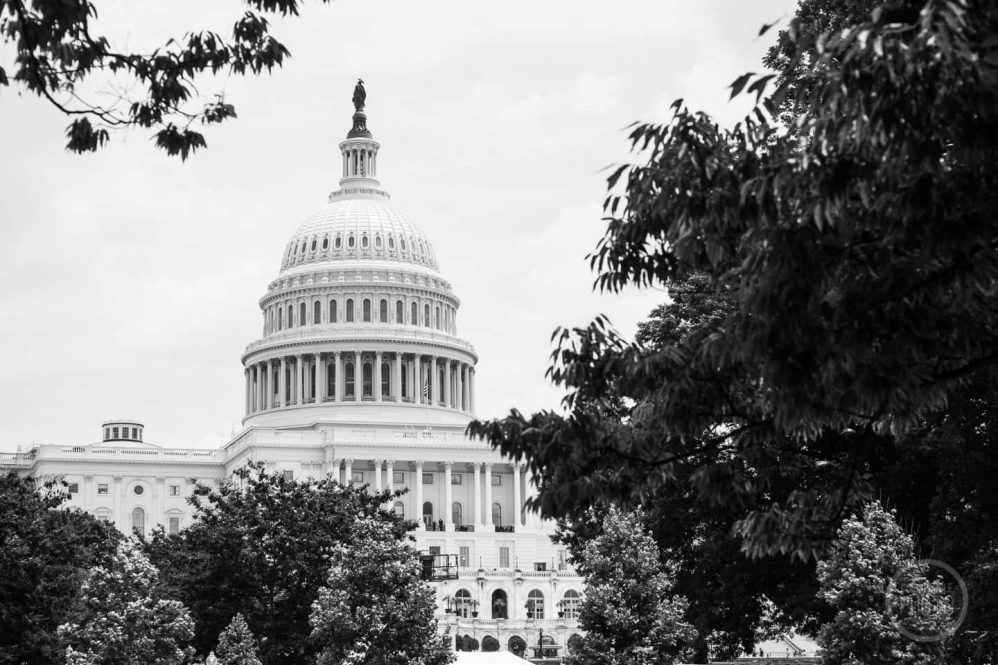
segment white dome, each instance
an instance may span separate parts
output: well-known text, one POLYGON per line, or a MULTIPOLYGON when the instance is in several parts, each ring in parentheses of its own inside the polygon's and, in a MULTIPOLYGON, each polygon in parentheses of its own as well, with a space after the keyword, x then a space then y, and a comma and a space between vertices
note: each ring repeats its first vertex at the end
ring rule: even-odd
POLYGON ((382 192, 371 195, 338 196, 334 194, 330 201, 308 217, 292 237, 285 250, 281 268, 282 272, 301 266, 359 260, 378 260, 420 265, 438 271, 438 266, 432 245, 418 226, 406 215, 392 204, 382 192))

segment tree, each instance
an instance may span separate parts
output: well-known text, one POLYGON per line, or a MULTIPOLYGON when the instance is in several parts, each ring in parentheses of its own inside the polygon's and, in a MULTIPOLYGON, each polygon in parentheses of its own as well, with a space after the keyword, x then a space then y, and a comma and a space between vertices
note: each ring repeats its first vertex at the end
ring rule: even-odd
POLYGON ((189 644, 193 634, 193 623, 187 610, 181 602, 164 598, 158 586, 158 572, 133 543, 123 542, 108 565, 93 568, 82 587, 80 617, 59 627, 59 632, 68 645, 66 651, 66 665, 144 665, 151 662, 160 665, 185 665, 195 655, 189 644))
POLYGON ((107 562, 114 553, 121 536, 112 525, 100 522, 91 515, 65 505, 68 487, 62 482, 50 482, 39 486, 35 480, 10 472, 0 476, 0 611, 0 665, 41 665, 63 662, 63 648, 57 634, 57 626, 71 619, 82 583, 89 569, 107 562))
POLYGON ((777 552, 811 559, 829 547, 842 517, 875 494, 869 466, 974 380, 994 381, 998 311, 993 285, 998 275, 998 173, 991 166, 998 155, 998 66, 994 54, 998 9, 987 3, 956 2, 921 6, 913 23, 890 23, 881 10, 849 28, 816 39, 812 53, 797 49, 793 66, 810 57, 794 85, 769 86, 773 76, 743 75, 732 84, 732 94, 756 94, 759 106, 737 128, 726 130, 677 102, 670 123, 638 126, 631 131, 631 143, 648 161, 619 167, 608 176, 607 231, 591 256, 599 288, 613 292, 627 285, 672 284, 698 272, 707 275, 711 291, 730 301, 734 308, 705 331, 657 349, 624 341, 602 317, 585 327, 557 331, 551 378, 569 391, 568 407, 579 394, 592 402, 617 391, 638 404, 627 422, 613 423, 585 412, 521 414, 468 427, 512 458, 525 459, 547 485, 538 505, 549 517, 611 499, 638 502, 681 474, 709 506, 727 505, 742 512, 735 526, 745 552, 756 557, 777 552), (789 95, 800 103, 790 132, 773 118, 789 95), (593 471, 585 458, 607 461, 593 471))
POLYGON ((261 665, 256 640, 241 613, 237 613, 228 626, 219 637, 218 646, 215 653, 221 665, 261 665))
POLYGON ((901 665, 927 665, 943 662, 942 642, 919 642, 904 634, 901 629, 908 629, 913 635, 949 637, 953 610, 947 590, 937 581, 929 580, 923 567, 915 558, 912 538, 901 529, 892 515, 875 502, 864 507, 862 516, 844 520, 829 556, 818 563, 817 572, 821 587, 819 595, 836 610, 835 617, 819 632, 818 641, 823 650, 823 662, 829 665, 856 665, 885 662, 901 665))
POLYGON ((234 22, 230 39, 209 31, 194 31, 178 38, 164 38, 163 45, 149 52, 125 51, 96 30, 97 7, 89 0, 46 2, 39 0, 0 0, 0 44, 9 44, 14 57, 9 72, 0 66, 0 86, 8 86, 11 80, 29 92, 43 98, 65 115, 75 118, 66 130, 68 150, 79 153, 96 151, 109 140, 109 130, 136 127, 155 129, 156 146, 185 160, 194 150, 207 146, 203 135, 191 126, 219 123, 236 116, 235 107, 219 94, 204 99, 198 92, 198 79, 208 76, 258 74, 280 66, 290 54, 286 47, 269 34, 267 15, 298 15, 299 0, 246 0, 247 10, 234 22), (101 84, 107 84, 114 92, 98 94, 101 84))
POLYGON ((310 622, 312 629, 311 640, 319 647, 317 665, 366 664, 407 665, 412 662, 430 665, 446 665, 453 660, 447 635, 440 635, 434 614, 436 606, 433 589, 420 578, 421 566, 417 552, 405 541, 406 536, 393 531, 388 524, 364 517, 355 524, 356 539, 352 545, 339 545, 332 549, 328 578, 311 607, 310 622))
POLYGON ((685 598, 673 595, 674 576, 661 563, 656 543, 644 527, 641 514, 627 514, 611 508, 603 521, 601 533, 587 543, 575 564, 586 580, 586 592, 580 608, 579 627, 586 632, 567 659, 569 665, 588 665, 592 664, 667 665, 683 652, 696 635, 693 627, 683 618, 689 604, 685 598))
POLYGON ((496 652, 500 650, 500 643, 496 637, 489 635, 483 637, 481 644, 481 650, 484 652, 496 652))
POLYGON ((234 471, 232 478, 215 487, 199 484, 189 500, 193 514, 192 524, 178 534, 168 535, 160 527, 144 545, 151 560, 160 568, 163 584, 189 607, 196 623, 194 644, 199 654, 207 654, 234 615, 241 612, 260 640, 259 657, 267 665, 290 665, 312 659, 317 651, 309 641, 309 608, 326 580, 331 555, 336 547, 356 543, 355 523, 358 515, 382 521, 397 538, 407 533, 410 526, 385 507, 402 492, 371 493, 367 488, 342 485, 330 478, 293 480, 267 470, 263 463, 253 463, 234 471))

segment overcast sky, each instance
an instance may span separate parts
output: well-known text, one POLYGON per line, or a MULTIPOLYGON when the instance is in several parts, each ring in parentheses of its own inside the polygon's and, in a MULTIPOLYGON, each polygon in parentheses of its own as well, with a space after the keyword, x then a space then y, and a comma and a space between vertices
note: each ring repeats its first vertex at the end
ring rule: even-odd
MULTIPOLYGON (((726 86, 742 72, 761 69, 760 58, 776 32, 757 38, 759 25, 792 16, 792 0, 502 1, 339 0, 327 5, 308 3, 299 19, 275 20, 274 32, 292 51, 292 60, 271 76, 214 82, 201 92, 223 90, 240 117, 207 133, 209 148, 185 163, 152 149, 148 131, 113 135, 112 144, 95 156, 73 156, 63 152, 65 118, 42 101, 0 88, 0 342, 5 353, 0 379, 0 451, 38 443, 86 444, 98 439, 101 420, 123 416, 143 420, 148 441, 167 446, 215 446, 240 426, 245 395, 240 353, 262 330, 258 301, 279 271, 282 248, 301 222, 336 188, 341 164, 337 146, 350 126, 352 89, 358 76, 366 81, 368 125, 381 145, 378 174, 384 186, 433 241, 442 272, 462 300, 458 331, 480 354, 475 395, 480 417, 502 416, 512 406, 527 412, 558 407, 561 394, 544 379, 555 326, 584 324, 602 311, 627 335, 667 294, 654 290, 599 297, 584 257, 602 235, 603 167, 628 159, 625 126, 634 121, 665 121, 670 103, 678 97, 732 125, 747 108, 727 101, 726 86)), ((102 25, 117 42, 140 48, 196 28, 224 32, 244 8, 237 2, 98 2, 102 25)))

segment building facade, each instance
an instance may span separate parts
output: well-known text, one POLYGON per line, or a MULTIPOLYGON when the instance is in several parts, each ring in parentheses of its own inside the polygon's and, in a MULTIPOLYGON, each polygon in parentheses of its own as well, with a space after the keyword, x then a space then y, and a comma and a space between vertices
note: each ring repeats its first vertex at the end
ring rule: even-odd
POLYGON ((260 300, 261 335, 244 350, 245 412, 242 431, 218 450, 175 449, 148 442, 141 422, 121 418, 103 423, 100 443, 75 446, 41 445, 27 452, 0 453, 0 465, 42 478, 61 476, 70 486, 71 502, 130 533, 133 528, 147 532, 158 523, 174 533, 192 519, 187 501, 196 481, 219 482, 248 461, 262 461, 271 469, 296 478, 332 476, 342 482, 368 485, 374 490, 407 488, 393 510, 419 524, 413 533, 419 551, 448 556, 457 566, 448 579, 435 582, 440 616, 453 634, 515 651, 539 643, 564 645, 576 631, 582 581, 567 562, 567 551, 551 543, 552 526, 522 507, 537 489, 525 470, 464 433, 474 413, 476 354, 471 344, 458 336, 459 299, 440 272, 433 247, 420 228, 393 204, 377 178, 380 145, 367 128, 363 87, 357 87, 352 127, 341 144, 342 177, 326 203, 300 225, 283 250, 280 270, 260 300))

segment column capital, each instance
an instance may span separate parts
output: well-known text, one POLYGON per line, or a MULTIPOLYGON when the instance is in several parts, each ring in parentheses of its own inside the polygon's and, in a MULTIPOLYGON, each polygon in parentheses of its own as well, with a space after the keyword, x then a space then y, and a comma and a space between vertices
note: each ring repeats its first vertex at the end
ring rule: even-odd
POLYGON ((451 469, 453 465, 453 461, 452 460, 448 460, 444 462, 444 464, 447 469, 451 469))
POLYGON ((484 465, 487 471, 492 469, 494 465, 493 462, 485 462, 484 465))
POLYGON ((421 472, 424 467, 424 463, 421 459, 415 462, 416 469, 421 472))
POLYGON ((394 460, 386 460, 385 463, 388 469, 392 469, 394 465, 394 460))
POLYGON ((373 462, 376 468, 380 469, 380 468, 385 462, 385 460, 378 459, 374 459, 373 462))
POLYGON ((480 470, 482 467, 484 463, 479 461, 477 461, 472 463, 476 471, 480 470))
POLYGON ((351 457, 347 458, 344 458, 345 463, 351 465, 353 464, 354 459, 351 457))

